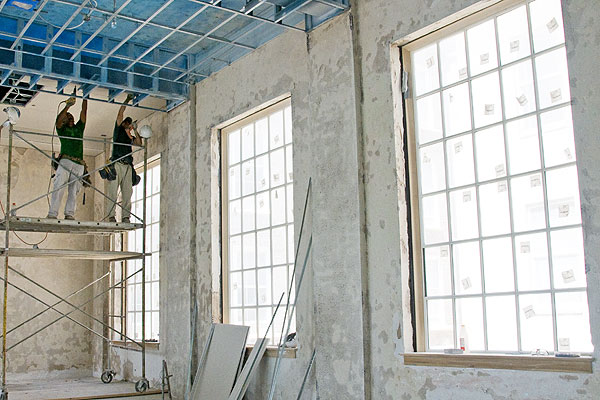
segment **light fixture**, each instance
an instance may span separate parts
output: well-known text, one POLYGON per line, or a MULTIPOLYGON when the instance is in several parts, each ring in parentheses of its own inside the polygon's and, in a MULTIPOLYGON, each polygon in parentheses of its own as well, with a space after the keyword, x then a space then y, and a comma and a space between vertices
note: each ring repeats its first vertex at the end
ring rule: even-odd
POLYGON ((140 128, 139 133, 141 137, 147 139, 151 137, 153 133, 152 130, 152 129, 149 125, 145 125, 140 128))
POLYGON ((15 125, 18 121, 20 117, 20 111, 18 108, 10 106, 3 109, 3 110, 7 115, 8 119, 2 124, 2 127, 6 128, 10 125, 15 125))
POLYGON ((38 1, 36 0, 9 0, 7 3, 8 6, 12 6, 23 9, 28 11, 31 10, 37 5, 38 1))

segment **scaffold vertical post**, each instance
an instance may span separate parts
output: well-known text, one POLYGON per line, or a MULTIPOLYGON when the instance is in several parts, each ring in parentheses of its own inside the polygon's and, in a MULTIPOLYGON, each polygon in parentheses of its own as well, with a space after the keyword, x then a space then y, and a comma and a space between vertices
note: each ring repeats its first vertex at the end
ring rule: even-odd
POLYGON ((3 397, 6 397, 6 370, 7 362, 6 358, 7 352, 6 340, 7 326, 7 311, 8 289, 8 277, 9 243, 10 223, 11 201, 11 172, 12 152, 13 130, 12 124, 9 124, 9 131, 8 153, 7 162, 7 174, 6 199, 5 222, 5 253, 4 286, 3 309, 3 325, 2 348, 2 393, 3 397))
POLYGON ((143 204, 142 219, 143 230, 142 239, 142 252, 143 256, 142 261, 142 378, 146 380, 146 340, 145 336, 146 324, 146 249, 147 231, 146 233, 147 225, 147 203, 146 199, 147 187, 147 159, 148 155, 147 144, 147 139, 143 138, 144 152, 144 160, 143 183, 143 189, 142 200, 143 204))

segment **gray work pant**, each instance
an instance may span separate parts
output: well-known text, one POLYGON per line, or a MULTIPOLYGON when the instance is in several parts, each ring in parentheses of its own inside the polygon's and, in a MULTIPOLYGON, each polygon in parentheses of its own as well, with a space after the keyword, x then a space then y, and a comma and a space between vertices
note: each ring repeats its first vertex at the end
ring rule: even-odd
POLYGON ((55 174, 53 190, 65 185, 68 182, 72 181, 72 182, 51 194, 50 206, 48 216, 57 218, 59 209, 64 192, 68 189, 68 194, 64 212, 65 216, 74 216, 76 209, 76 197, 82 186, 81 179, 77 179, 84 174, 84 166, 67 159, 62 158, 60 161, 55 174))
POLYGON ((131 203, 131 198, 133 189, 132 184, 132 165, 126 164, 119 162, 114 163, 117 174, 116 180, 108 181, 107 195, 111 200, 105 198, 105 209, 107 212, 107 218, 114 217, 117 206, 115 203, 117 201, 118 189, 121 188, 121 193, 122 219, 130 219, 131 203))

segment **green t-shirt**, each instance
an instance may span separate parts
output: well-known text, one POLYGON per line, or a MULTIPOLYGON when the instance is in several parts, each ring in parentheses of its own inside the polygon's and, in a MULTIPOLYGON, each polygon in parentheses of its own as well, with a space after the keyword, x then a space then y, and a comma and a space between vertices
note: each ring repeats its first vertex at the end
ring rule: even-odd
POLYGON ((58 137, 60 137, 61 147, 61 154, 67 155, 79 159, 83 159, 83 140, 71 140, 66 138, 72 137, 75 138, 83 138, 85 123, 80 120, 72 127, 68 127, 66 122, 61 128, 57 128, 58 137))

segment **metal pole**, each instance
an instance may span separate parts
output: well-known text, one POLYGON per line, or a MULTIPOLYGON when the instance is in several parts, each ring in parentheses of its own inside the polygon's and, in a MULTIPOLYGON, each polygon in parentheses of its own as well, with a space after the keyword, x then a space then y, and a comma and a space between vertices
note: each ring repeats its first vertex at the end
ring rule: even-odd
POLYGON ((305 386, 306 383, 311 370, 315 359, 316 353, 316 349, 314 349, 312 353, 311 360, 310 358, 309 364, 305 373, 299 393, 297 397, 297 400, 301 400, 301 397, 303 393, 305 386))
POLYGON ((146 212, 147 204, 146 200, 147 180, 147 158, 148 154, 147 145, 147 140, 145 137, 143 141, 144 147, 144 167, 143 190, 143 200, 142 223, 143 227, 142 240, 142 252, 144 256, 142 259, 142 378, 146 380, 146 345, 145 341, 146 297, 146 229, 147 225, 146 216, 147 218, 146 212))
POLYGON ((7 182, 5 228, 5 259, 4 282, 3 320, 2 354, 2 395, 6 396, 6 355, 7 351, 6 342, 7 320, 7 302, 9 254, 8 250, 9 248, 10 217, 11 197, 11 170, 12 152, 13 130, 12 123, 9 127, 8 161, 7 162, 7 182))

